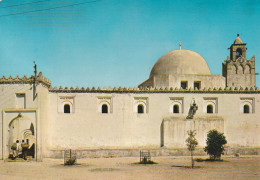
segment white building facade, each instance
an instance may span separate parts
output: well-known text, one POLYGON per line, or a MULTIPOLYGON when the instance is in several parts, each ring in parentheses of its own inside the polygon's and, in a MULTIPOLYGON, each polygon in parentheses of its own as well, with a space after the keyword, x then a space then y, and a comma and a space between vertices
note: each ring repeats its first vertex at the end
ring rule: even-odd
POLYGON ((255 86, 255 57, 247 60, 245 54, 246 46, 238 36, 231 46, 231 58, 227 58, 223 64, 223 75, 212 75, 205 60, 198 54, 192 51, 179 49, 165 54, 156 62, 151 72, 149 79, 140 84, 137 88, 83 88, 73 87, 57 88, 51 86, 51 82, 40 73, 36 77, 4 77, 0 78, 1 142, 0 154, 2 159, 8 158, 12 142, 25 139, 30 145, 30 155, 35 159, 40 160, 45 157, 62 157, 63 151, 67 149, 78 150, 83 157, 92 152, 96 153, 100 150, 104 150, 112 156, 123 155, 134 155, 135 150, 144 149, 153 149, 159 155, 179 153, 186 148, 185 140, 187 136, 187 131, 191 129, 197 132, 196 138, 198 139, 201 152, 206 143, 207 131, 214 129, 223 132, 227 139, 227 147, 237 152, 258 154, 260 145, 260 91, 255 86), (198 108, 193 119, 187 119, 191 104, 194 100, 198 108))

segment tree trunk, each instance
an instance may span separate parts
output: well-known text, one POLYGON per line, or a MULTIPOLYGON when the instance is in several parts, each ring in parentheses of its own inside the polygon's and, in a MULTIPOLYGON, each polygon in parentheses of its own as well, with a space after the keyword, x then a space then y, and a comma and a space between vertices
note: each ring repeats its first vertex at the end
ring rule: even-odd
POLYGON ((194 166, 193 155, 193 151, 191 151, 191 159, 192 169, 194 166))

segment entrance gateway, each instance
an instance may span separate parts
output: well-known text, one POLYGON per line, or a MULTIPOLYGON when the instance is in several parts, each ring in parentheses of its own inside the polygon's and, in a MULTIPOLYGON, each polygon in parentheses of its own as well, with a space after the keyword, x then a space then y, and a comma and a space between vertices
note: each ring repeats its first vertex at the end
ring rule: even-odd
POLYGON ((7 159, 12 151, 11 152, 11 147, 14 142, 19 141, 18 148, 19 150, 23 139, 29 146, 27 154, 30 158, 37 160, 38 153, 37 150, 37 138, 36 117, 36 110, 6 110, 5 112, 4 110, 2 129, 3 133, 3 137, 2 142, 3 148, 2 157, 3 159, 7 159))

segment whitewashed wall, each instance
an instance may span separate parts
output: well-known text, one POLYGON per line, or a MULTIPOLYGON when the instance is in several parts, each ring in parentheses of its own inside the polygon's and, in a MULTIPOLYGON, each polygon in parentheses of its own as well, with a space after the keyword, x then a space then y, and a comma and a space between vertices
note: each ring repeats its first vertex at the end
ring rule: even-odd
MULTIPOLYGON (((195 121, 206 127, 202 136, 198 130, 197 135, 200 140, 200 145, 205 145, 206 131, 213 129, 217 129, 225 133, 229 146, 241 146, 256 147, 260 145, 259 140, 259 110, 259 94, 238 94, 182 93, 145 93, 141 94, 137 93, 70 93, 50 93, 50 131, 51 136, 50 149, 62 149, 66 148, 81 149, 104 148, 136 148, 140 147, 159 148, 161 144, 161 125, 164 119, 178 119, 185 121, 192 99, 195 99, 198 106, 198 110, 195 116, 195 121), (67 95, 70 99, 73 95, 73 112, 69 115, 59 111, 61 103, 59 97, 66 97, 67 95), (177 115, 172 113, 172 102, 175 98, 183 100, 183 113, 177 115), (245 114, 242 111, 241 106, 248 98, 254 100, 254 113, 245 114), (110 108, 113 110, 107 114, 101 114, 100 109, 101 97, 110 99, 110 108), (146 113, 142 114, 137 114, 136 109, 136 105, 138 101, 146 104, 146 113), (206 106, 211 103, 214 107, 214 114, 206 114, 206 106)), ((169 125, 174 129, 177 124, 179 132, 182 131, 181 140, 185 141, 184 135, 189 128, 188 124, 179 122, 175 125, 169 125)), ((181 143, 179 138, 177 142, 178 147, 185 147, 185 142, 181 143)), ((164 134, 164 138, 172 139, 171 134, 176 132, 164 134)), ((173 141, 169 147, 174 148, 174 139, 173 141)))

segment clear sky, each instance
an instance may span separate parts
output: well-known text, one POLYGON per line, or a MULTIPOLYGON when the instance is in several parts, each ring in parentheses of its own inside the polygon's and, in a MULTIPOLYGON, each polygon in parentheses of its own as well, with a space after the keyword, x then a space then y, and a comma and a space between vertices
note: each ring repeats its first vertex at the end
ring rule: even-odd
MULTIPOLYGON (((247 60, 256 55, 256 72, 260 73, 260 0, 206 0, 202 1, 190 0, 103 0, 64 8, 10 16, 3 16, 9 14, 65 6, 77 3, 88 2, 92 0, 52 0, 20 6, 9 6, 34 2, 38 0, 1 0, 0 5, 0 76, 33 75, 33 60, 38 64, 38 71, 42 71, 44 76, 51 80, 53 86, 75 86, 83 87, 101 86, 122 87, 137 86, 148 78, 152 67, 157 60, 167 52, 178 48, 179 40, 182 40, 182 48, 192 50, 200 54, 206 59, 212 74, 222 74, 222 63, 229 54, 228 48, 234 41, 238 32, 243 42, 247 44, 247 60)), ((256 81, 258 88, 260 85, 260 79, 258 75, 256 81)))

